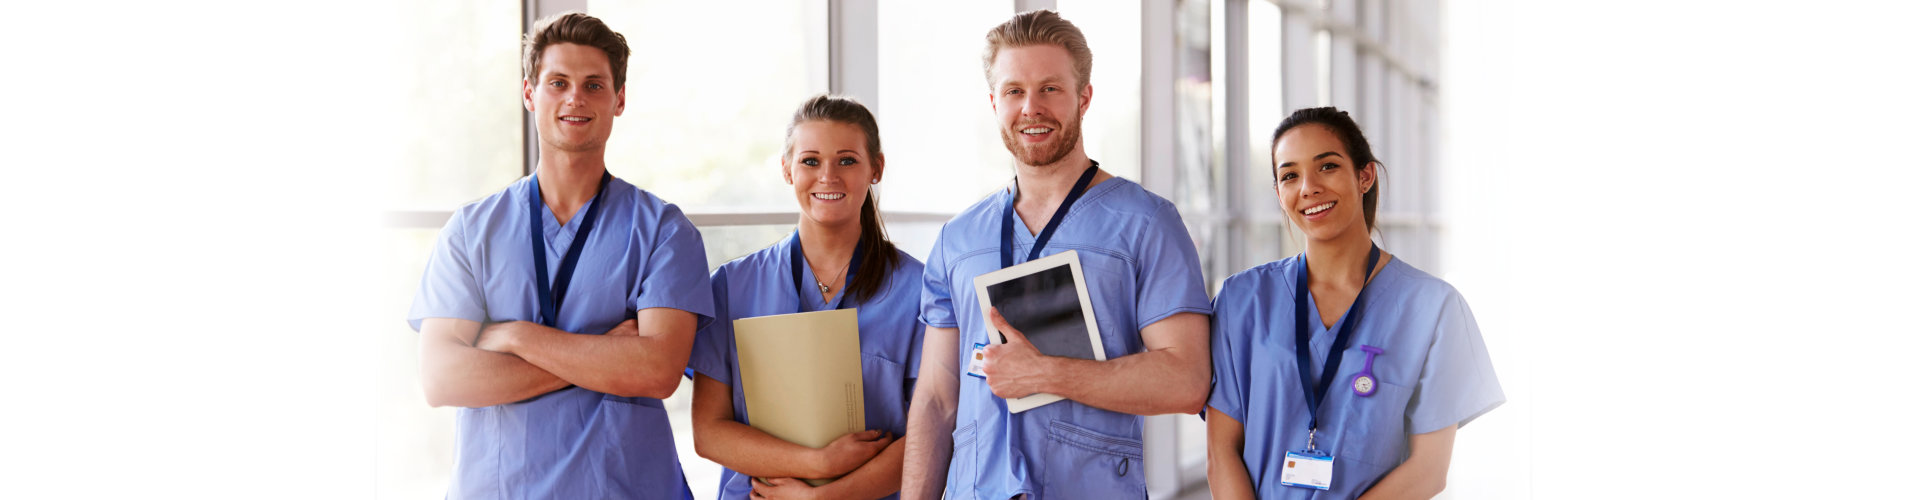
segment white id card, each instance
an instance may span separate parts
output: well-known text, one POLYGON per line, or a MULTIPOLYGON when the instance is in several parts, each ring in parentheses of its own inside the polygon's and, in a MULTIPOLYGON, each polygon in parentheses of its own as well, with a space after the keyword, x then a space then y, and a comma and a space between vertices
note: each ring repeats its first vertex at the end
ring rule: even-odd
POLYGON ((1291 451, 1286 454, 1286 461, 1281 473, 1281 483, 1286 486, 1300 487, 1326 490, 1330 488, 1333 471, 1333 457, 1321 453, 1308 451, 1291 451))
POLYGON ((984 343, 977 343, 969 358, 967 374, 984 379, 986 378, 984 371, 984 343))

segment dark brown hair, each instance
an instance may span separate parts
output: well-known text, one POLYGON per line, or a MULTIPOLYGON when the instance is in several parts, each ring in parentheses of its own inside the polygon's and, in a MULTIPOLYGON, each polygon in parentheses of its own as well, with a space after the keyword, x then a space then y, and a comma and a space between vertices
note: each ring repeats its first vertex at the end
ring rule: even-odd
POLYGON ((605 51, 610 63, 615 92, 622 90, 627 77, 627 67, 630 51, 624 36, 612 30, 599 19, 580 12, 564 12, 537 21, 530 32, 523 37, 523 57, 522 62, 523 78, 531 80, 537 77, 544 50, 551 45, 569 43, 593 47, 605 51))
MULTIPOLYGON (((863 246, 863 259, 853 279, 843 293, 856 300, 865 301, 883 289, 887 278, 900 264, 895 247, 888 239, 878 214, 876 198, 870 189, 862 205, 860 218, 861 232, 859 245, 863 246)), ((815 121, 825 121, 852 125, 860 128, 866 140, 867 156, 873 166, 883 168, 884 162, 877 122, 874 116, 865 106, 850 98, 822 94, 809 99, 795 112, 787 131, 786 142, 782 157, 783 163, 789 160, 792 152, 794 131, 802 124, 815 121)))
MULTIPOLYGON (((1355 165, 1355 176, 1370 164, 1380 163, 1357 124, 1346 112, 1332 107, 1298 109, 1281 122, 1274 132, 1268 151, 1275 149, 1283 135, 1290 130, 1301 125, 1316 124, 1328 128, 1347 150, 1347 155, 1355 165)), ((1363 212, 1368 230, 1374 229, 1376 209, 1382 185, 1377 166, 1374 186, 1362 196, 1363 212)), ((1277 172, 1278 156, 1273 159, 1272 172, 1276 186, 1278 182, 1277 172)))

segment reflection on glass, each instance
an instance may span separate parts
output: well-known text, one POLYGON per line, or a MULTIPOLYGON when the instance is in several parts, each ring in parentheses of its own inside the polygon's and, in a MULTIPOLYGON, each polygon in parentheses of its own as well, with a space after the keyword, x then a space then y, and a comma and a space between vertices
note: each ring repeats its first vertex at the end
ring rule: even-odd
POLYGON ((1096 1, 1092 0, 1059 0, 1056 9, 1084 32, 1094 56, 1092 81, 1094 97, 1082 124, 1087 154, 1111 173, 1136 181, 1140 181, 1141 143, 1141 0, 1096 1))
POLYGON ((985 33, 1013 15, 1010 2, 927 2, 916 0, 880 0, 878 7, 878 86, 880 103, 875 107, 887 160, 886 180, 881 185, 882 193, 912 193, 908 195, 882 196, 882 211, 959 212, 1012 179, 1012 158, 1000 140, 982 64, 985 33))
POLYGON ((405 168, 381 169, 373 174, 383 178, 385 209, 447 211, 502 189, 522 175, 523 134, 519 56, 520 2, 493 0, 479 1, 427 0, 394 4, 393 17, 420 20, 406 24, 411 28, 391 34, 405 39, 389 46, 396 58, 410 62, 399 75, 383 75, 399 81, 389 87, 407 95, 396 115, 387 117, 414 125, 391 128, 406 135, 397 139, 400 156, 395 163, 405 168))
POLYGON ((791 210, 791 196, 777 165, 789 119, 805 98, 826 91, 816 73, 827 69, 809 65, 819 32, 826 30, 826 19, 804 2, 761 2, 749 8, 729 8, 717 19, 715 4, 665 0, 590 0, 589 11, 623 34, 634 51, 629 64, 625 111, 617 120, 606 151, 611 172, 686 209, 731 208, 791 210))

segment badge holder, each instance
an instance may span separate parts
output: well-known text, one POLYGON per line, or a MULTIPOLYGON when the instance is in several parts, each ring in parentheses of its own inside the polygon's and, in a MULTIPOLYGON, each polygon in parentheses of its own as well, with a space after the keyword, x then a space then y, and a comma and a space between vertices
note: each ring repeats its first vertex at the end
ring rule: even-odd
POLYGON ((1316 450, 1314 446, 1314 430, 1310 430, 1307 447, 1303 450, 1290 451, 1286 454, 1284 467, 1281 473, 1281 484, 1285 486, 1326 490, 1330 489, 1333 472, 1334 457, 1316 450))
POLYGON ((966 374, 983 379, 987 378, 984 373, 984 349, 987 345, 983 343, 976 343, 969 358, 968 368, 966 374))

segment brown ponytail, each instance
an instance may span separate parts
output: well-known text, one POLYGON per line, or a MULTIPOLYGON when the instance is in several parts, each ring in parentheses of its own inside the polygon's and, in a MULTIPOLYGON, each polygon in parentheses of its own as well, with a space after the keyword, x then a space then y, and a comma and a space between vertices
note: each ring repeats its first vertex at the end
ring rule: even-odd
MULTIPOLYGON (((869 300, 883 288, 889 275, 900 266, 898 252, 888 238, 879 216, 875 195, 870 189, 862 205, 860 218, 861 232, 860 240, 862 261, 844 292, 849 297, 859 301, 869 300)), ((877 121, 867 108, 853 99, 822 94, 809 99, 795 113, 788 129, 785 154, 791 154, 793 134, 799 125, 813 121, 827 121, 858 126, 866 137, 867 157, 872 158, 876 167, 884 167, 877 121)))

